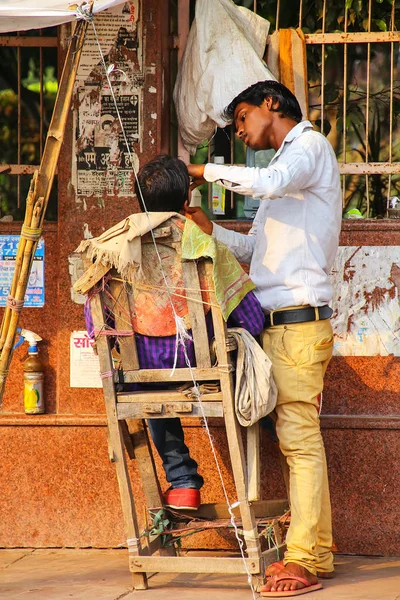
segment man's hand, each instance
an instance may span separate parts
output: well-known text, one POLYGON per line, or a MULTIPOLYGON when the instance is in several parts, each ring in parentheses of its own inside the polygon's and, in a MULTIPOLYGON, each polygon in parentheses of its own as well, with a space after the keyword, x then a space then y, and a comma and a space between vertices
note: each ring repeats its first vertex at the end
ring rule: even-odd
POLYGON ((207 234, 210 235, 212 234, 213 228, 212 222, 209 219, 203 210, 199 207, 190 207, 187 201, 184 206, 184 214, 187 218, 191 220, 207 234))
POLYGON ((205 165, 201 164, 188 164, 187 166, 189 174, 193 181, 192 188, 197 187, 207 181, 204 178, 204 171, 205 165))

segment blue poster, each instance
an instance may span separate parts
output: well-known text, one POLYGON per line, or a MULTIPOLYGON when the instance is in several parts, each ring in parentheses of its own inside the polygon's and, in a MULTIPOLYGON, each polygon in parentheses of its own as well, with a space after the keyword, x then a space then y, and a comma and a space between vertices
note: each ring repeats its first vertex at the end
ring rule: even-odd
MULTIPOLYGON (((20 236, 14 235, 0 235, 0 306, 6 306, 6 302, 11 286, 15 267, 15 263, 20 236)), ((33 262, 26 292, 24 306, 27 307, 43 307, 45 302, 44 283, 44 239, 40 238, 33 262)))

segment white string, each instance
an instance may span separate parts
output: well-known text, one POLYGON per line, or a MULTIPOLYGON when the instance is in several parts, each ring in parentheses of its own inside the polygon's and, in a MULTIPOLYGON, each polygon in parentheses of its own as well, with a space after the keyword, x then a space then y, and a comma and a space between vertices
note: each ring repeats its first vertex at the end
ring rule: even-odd
MULTIPOLYGON (((247 575, 247 580, 252 592, 253 600, 257 598, 252 581, 252 577, 247 565, 246 558, 244 552, 244 545, 243 541, 240 537, 233 510, 235 507, 239 506, 240 502, 230 504, 222 473, 209 427, 203 404, 199 387, 194 375, 192 366, 188 356, 185 341, 191 339, 184 326, 183 319, 177 315, 167 281, 151 224, 150 218, 142 193, 138 178, 134 166, 133 159, 129 144, 119 110, 113 87, 105 61, 92 15, 85 4, 79 11, 79 18, 83 18, 91 23, 93 30, 109 88, 111 93, 124 140, 126 146, 141 199, 150 227, 150 232, 160 266, 163 278, 175 319, 176 325, 176 350, 173 370, 171 374, 174 372, 176 366, 178 347, 180 344, 183 348, 185 363, 189 369, 194 389, 194 395, 199 404, 205 429, 207 433, 220 480, 221 485, 230 516, 231 524, 234 530, 247 575)), ((78 17, 78 9, 76 12, 78 17)))

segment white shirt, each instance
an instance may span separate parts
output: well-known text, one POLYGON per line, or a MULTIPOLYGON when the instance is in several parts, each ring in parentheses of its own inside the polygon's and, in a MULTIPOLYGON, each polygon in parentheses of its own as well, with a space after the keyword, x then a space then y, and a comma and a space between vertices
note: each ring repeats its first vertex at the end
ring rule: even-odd
POLYGON ((255 292, 264 310, 273 310, 290 306, 320 306, 330 303, 333 296, 329 273, 338 247, 342 210, 339 171, 336 157, 330 144, 324 136, 314 131, 309 121, 303 121, 295 126, 287 135, 267 168, 252 168, 206 164, 204 178, 210 182, 216 182, 238 193, 262 199, 251 229, 248 235, 238 233, 213 224, 213 235, 228 246, 240 262, 250 263, 250 276, 257 287, 255 292))

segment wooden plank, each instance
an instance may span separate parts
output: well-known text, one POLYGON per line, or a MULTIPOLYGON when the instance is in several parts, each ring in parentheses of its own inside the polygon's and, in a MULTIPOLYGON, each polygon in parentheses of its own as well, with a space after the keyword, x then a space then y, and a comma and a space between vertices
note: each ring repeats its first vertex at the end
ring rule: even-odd
POLYGON ((91 264, 82 276, 74 283, 73 287, 74 291, 80 294, 84 295, 88 293, 90 289, 92 289, 109 271, 111 267, 104 265, 101 263, 97 263, 95 264, 91 264))
POLYGON ((219 381, 220 375, 218 368, 206 368, 208 369, 194 368, 191 371, 187 368, 177 368, 173 374, 171 374, 172 370, 166 369, 142 369, 138 371, 124 371, 124 378, 126 383, 142 383, 165 382, 171 383, 176 382, 181 382, 192 381, 192 372, 197 382, 198 381, 219 381))
POLYGON ((246 428, 247 442, 247 446, 246 450, 247 456, 247 476, 248 498, 250 502, 258 501, 260 498, 261 489, 260 476, 260 427, 258 422, 252 426, 246 428))
MULTIPOLYGON (((246 570, 244 562, 241 557, 236 558, 194 557, 159 557, 155 556, 149 557, 142 556, 138 557, 130 556, 129 564, 131 572, 158 572, 181 573, 200 573, 209 574, 214 573, 237 574, 246 574, 246 570)), ((260 560, 247 558, 246 561, 247 568, 251 574, 256 574, 260 573, 260 560)))
MULTIPOLYGON (((255 518, 272 518, 282 515, 287 511, 289 507, 287 499, 278 499, 274 500, 265 500, 252 503, 255 518)), ((229 519, 230 515, 226 503, 218 503, 214 504, 202 504, 196 512, 196 518, 200 518, 209 520, 220 519, 229 519)), ((233 511, 236 517, 240 517, 239 507, 235 507, 233 511)))
POLYGON ((260 573, 264 574, 267 567, 278 560, 282 560, 284 558, 284 554, 286 550, 286 544, 278 544, 278 547, 271 548, 262 552, 262 555, 260 563, 260 573))
POLYGON ((135 457, 135 453, 134 448, 128 427, 126 421, 121 421, 120 424, 120 428, 121 432, 125 445, 126 450, 130 459, 133 460, 135 457))
MULTIPOLYGON (((216 344, 216 352, 220 371, 224 416, 231 463, 237 496, 237 500, 240 504, 240 511, 243 527, 248 557, 257 560, 261 557, 261 549, 254 514, 249 504, 247 496, 247 477, 244 450, 240 427, 236 417, 234 406, 234 393, 232 372, 230 368, 232 363, 230 355, 227 351, 226 344, 226 325, 216 299, 214 291, 211 295, 212 314, 216 344)), ((209 289, 213 289, 212 266, 209 262, 201 266, 206 274, 209 289)))
POLYGON ((128 336, 121 336, 119 339, 119 351, 121 356, 123 369, 139 369, 139 363, 136 344, 131 319, 131 306, 129 300, 128 284, 118 280, 114 279, 110 281, 110 291, 113 298, 112 305, 116 330, 130 332, 132 334, 128 336))
MULTIPOLYGON (((116 413, 116 398, 114 384, 112 377, 102 379, 108 426, 109 440, 116 469, 129 552, 139 556, 144 550, 139 538, 140 533, 137 521, 135 504, 133 496, 129 472, 127 466, 122 434, 116 413)), ((97 340, 97 347, 101 373, 108 373, 112 371, 113 366, 109 338, 100 335, 97 340)), ((104 325, 104 317, 103 308, 104 304, 103 293, 93 295, 90 304, 95 329, 101 329, 104 325)), ((139 589, 147 589, 147 576, 143 575, 134 577, 134 586, 139 589)))
POLYGON ((186 261, 182 263, 182 270, 187 302, 190 318, 197 367, 204 368, 210 368, 211 364, 209 343, 206 325, 202 295, 200 288, 200 283, 196 261, 186 261))
POLYGON ((378 32, 362 32, 320 33, 304 34, 306 44, 336 44, 353 43, 357 44, 368 43, 379 43, 400 42, 400 31, 394 31, 384 32, 380 31, 378 32))
POLYGON ((359 163, 339 163, 339 169, 341 174, 349 175, 354 174, 354 175, 377 174, 400 174, 400 162, 390 163, 379 162, 371 163, 365 163, 361 162, 359 163))
MULTIPOLYGON (((119 392, 117 395, 117 399, 118 403, 124 402, 130 402, 134 403, 141 402, 147 402, 149 403, 154 402, 158 403, 163 402, 195 402, 195 399, 185 395, 181 392, 178 391, 162 390, 144 392, 119 392)), ((222 402, 222 393, 220 392, 202 394, 201 398, 203 402, 222 402)))
MULTIPOLYGON (((161 412, 151 412, 151 404, 147 403, 117 403, 117 414, 119 420, 126 419, 159 418, 166 418, 185 417, 193 418, 191 417, 201 418, 203 414, 199 405, 194 403, 193 404, 191 413, 183 413, 175 407, 171 405, 162 408, 161 412)), ((222 403, 203 403, 204 414, 208 417, 223 417, 223 412, 222 403)), ((154 406, 158 406, 156 402, 154 406)))

